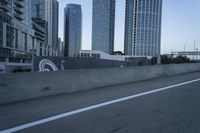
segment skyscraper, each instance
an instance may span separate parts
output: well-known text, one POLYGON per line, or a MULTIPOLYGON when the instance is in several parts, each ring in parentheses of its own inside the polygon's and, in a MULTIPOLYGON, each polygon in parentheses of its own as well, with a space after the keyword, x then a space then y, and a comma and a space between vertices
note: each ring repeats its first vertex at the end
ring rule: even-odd
POLYGON ((141 56, 159 56, 160 54, 161 33, 161 26, 162 6, 162 0, 126 0, 125 29, 125 34, 124 51, 126 55, 141 56))
POLYGON ((42 19, 46 20, 48 23, 48 45, 52 46, 53 49, 52 54, 55 55, 56 55, 56 50, 58 47, 58 7, 59 5, 57 0, 41 0, 41 14, 40 14, 42 19))
POLYGON ((32 10, 32 18, 33 24, 32 22, 33 28, 35 31, 35 39, 36 37, 35 47, 38 56, 49 56, 50 54, 50 50, 52 54, 52 46, 50 45, 48 45, 48 22, 42 18, 42 14, 41 16, 43 10, 42 7, 42 0, 32 0, 31 2, 32 6, 30 7, 32 7, 31 12, 32 10))
POLYGON ((114 50, 114 35, 115 17, 115 0, 93 0, 93 8, 92 27, 92 50, 100 50, 107 53, 112 54, 114 50))
POLYGON ((82 34, 82 15, 81 6, 79 5, 73 4, 69 4, 65 7, 64 22, 64 43, 65 49, 64 56, 69 57, 75 57, 79 56, 80 48, 81 50, 82 34))

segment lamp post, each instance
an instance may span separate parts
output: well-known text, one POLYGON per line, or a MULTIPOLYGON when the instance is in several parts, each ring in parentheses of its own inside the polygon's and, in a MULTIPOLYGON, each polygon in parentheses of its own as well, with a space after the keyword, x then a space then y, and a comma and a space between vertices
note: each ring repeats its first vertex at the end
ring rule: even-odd
POLYGON ((184 53, 183 51, 184 55, 187 55, 186 49, 186 45, 188 45, 188 42, 184 44, 184 53))
POLYGON ((193 60, 195 60, 195 55, 197 54, 196 51, 196 42, 200 40, 199 39, 195 39, 197 40, 194 40, 194 51, 193 60))

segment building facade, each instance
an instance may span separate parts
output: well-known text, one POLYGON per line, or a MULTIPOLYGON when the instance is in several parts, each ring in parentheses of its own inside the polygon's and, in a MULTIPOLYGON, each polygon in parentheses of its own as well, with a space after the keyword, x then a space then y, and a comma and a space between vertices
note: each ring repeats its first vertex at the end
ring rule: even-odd
POLYGON ((41 18, 42 2, 41 0, 32 0, 31 3, 32 19, 33 18, 41 18))
POLYGON ((106 53, 111 54, 113 53, 114 49, 114 36, 115 18, 115 5, 116 1, 114 0, 93 0, 93 6, 92 25, 92 50, 100 50, 106 53))
POLYGON ((47 21, 48 23, 48 46, 49 44, 52 48, 52 52, 50 52, 50 56, 55 56, 57 55, 58 43, 58 9, 59 5, 57 0, 41 0, 41 5, 38 7, 41 9, 40 16, 42 19, 47 21))
POLYGON ((128 55, 111 55, 101 51, 97 50, 80 50, 80 57, 83 58, 90 58, 101 59, 110 60, 121 61, 125 61, 126 58, 130 58, 129 57, 128 55))
POLYGON ((31 15, 30 17, 31 11, 31 0, 1 0, 0 3, 0 61, 2 62, 12 60, 10 61, 17 62, 26 62, 26 59, 30 59, 34 49, 34 44, 35 38, 34 40, 35 33, 33 29, 32 30, 31 15))
POLYGON ((77 57, 79 56, 79 52, 81 48, 82 38, 82 14, 81 7, 80 5, 72 4, 68 4, 65 9, 64 21, 64 43, 65 49, 64 56, 67 57, 77 57))
POLYGON ((162 6, 162 0, 126 0, 126 4, 125 25, 125 36, 124 47, 124 51, 126 55, 139 56, 145 56, 143 57, 150 56, 158 56, 158 58, 160 54, 161 34, 161 26, 162 6))
POLYGON ((61 39, 60 37, 58 40, 58 45, 59 49, 58 56, 63 57, 64 55, 64 43, 61 39))
POLYGON ((50 56, 50 52, 52 51, 52 46, 48 45, 47 44, 47 40, 48 42, 47 37, 48 37, 47 34, 48 36, 47 32, 49 31, 45 30, 48 28, 46 28, 48 24, 46 23, 48 22, 39 18, 37 19, 38 18, 34 18, 32 24, 33 28, 35 31, 35 41, 34 48, 37 56, 50 56))
POLYGON ((32 10, 31 8, 32 14, 32 24, 33 28, 35 31, 35 36, 36 40, 35 45, 36 52, 37 54, 35 55, 40 56, 48 56, 52 55, 52 46, 50 45, 48 45, 48 22, 46 20, 42 19, 42 15, 41 15, 43 10, 42 7, 42 0, 32 0, 32 10))

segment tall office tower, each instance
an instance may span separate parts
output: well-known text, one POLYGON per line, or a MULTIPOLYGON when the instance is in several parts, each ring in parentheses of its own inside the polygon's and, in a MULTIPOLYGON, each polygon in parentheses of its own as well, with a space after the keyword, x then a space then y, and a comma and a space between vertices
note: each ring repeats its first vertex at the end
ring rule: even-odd
POLYGON ((35 37, 34 31, 32 28, 32 22, 30 14, 31 14, 31 0, 1 0, 0 3, 0 57, 9 60, 9 58, 18 58, 20 59, 25 58, 29 58, 32 50, 33 50, 34 40, 34 35, 35 37))
POLYGON ((58 7, 59 5, 57 0, 42 0, 41 3, 41 18, 47 21, 48 23, 48 45, 52 46, 53 50, 52 53, 54 57, 56 54, 56 50, 58 46, 58 7))
POLYGON ((64 43, 65 49, 64 56, 69 57, 78 57, 81 48, 82 36, 82 15, 81 6, 79 5, 73 4, 69 4, 65 7, 64 22, 64 43))
POLYGON ((114 50, 114 36, 115 18, 115 0, 93 0, 93 9, 92 28, 92 50, 100 50, 109 54, 112 54, 114 50))
POLYGON ((162 0, 126 0, 126 4, 125 25, 125 36, 124 47, 124 51, 126 55, 139 56, 159 56, 160 54, 161 33, 161 26, 162 6, 162 0))

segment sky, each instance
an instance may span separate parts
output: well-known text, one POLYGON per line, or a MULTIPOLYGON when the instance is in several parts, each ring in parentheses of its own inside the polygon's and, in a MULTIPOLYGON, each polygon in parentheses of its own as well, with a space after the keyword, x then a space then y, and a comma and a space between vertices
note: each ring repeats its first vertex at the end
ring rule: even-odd
MULTIPOLYGON (((193 51, 194 40, 196 43, 196 48, 200 49, 200 0, 163 0, 162 24, 161 43, 161 54, 165 54, 169 53, 173 51, 184 51, 184 45, 186 51, 193 51)), ((65 6, 69 3, 80 4, 82 7, 83 20, 82 39, 82 49, 86 50, 91 49, 92 14, 92 0, 58 0, 59 4, 59 36, 63 41, 64 21, 64 10, 65 6)), ((125 12, 125 0, 116 0, 115 35, 115 45, 114 49, 116 50, 123 51, 124 39, 124 34, 125 12)))

